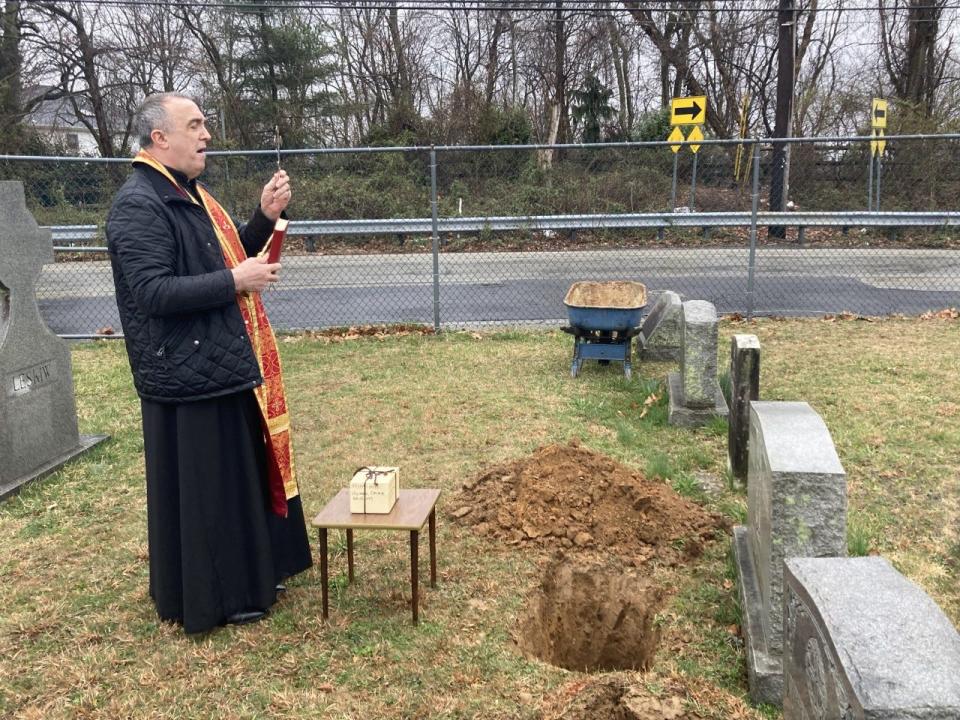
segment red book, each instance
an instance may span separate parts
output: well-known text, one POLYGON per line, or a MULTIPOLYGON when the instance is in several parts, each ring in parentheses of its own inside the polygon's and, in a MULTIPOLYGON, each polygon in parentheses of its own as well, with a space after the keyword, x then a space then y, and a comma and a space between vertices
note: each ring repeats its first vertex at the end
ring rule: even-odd
POLYGON ((268 251, 268 263, 277 263, 280 257, 283 241, 287 232, 288 220, 280 217, 276 222, 272 234, 265 247, 268 251))

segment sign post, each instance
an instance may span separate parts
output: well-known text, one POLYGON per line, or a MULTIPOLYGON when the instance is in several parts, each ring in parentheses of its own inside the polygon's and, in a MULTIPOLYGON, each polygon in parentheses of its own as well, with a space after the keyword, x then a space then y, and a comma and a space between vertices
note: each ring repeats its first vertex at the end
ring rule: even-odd
MULTIPOLYGON (((688 146, 693 154, 693 160, 691 186, 690 205, 691 212, 695 211, 695 199, 698 159, 698 152, 700 145, 695 144, 688 146)), ((690 141, 697 141, 705 139, 699 126, 695 126, 690 132, 687 138, 690 141)))
POLYGON ((882 156, 885 150, 886 142, 884 138, 888 115, 888 101, 881 98, 873 98, 871 110, 872 139, 870 143, 871 154, 870 161, 868 204, 868 212, 874 209, 873 189, 874 163, 876 163, 876 195, 875 208, 878 212, 880 208, 882 165, 882 156))
MULTIPOLYGON (((687 97, 672 98, 671 103, 670 123, 673 128, 668 138, 671 150, 674 154, 673 179, 671 197, 671 209, 676 210, 678 159, 679 143, 684 141, 684 133, 680 126, 689 125, 694 126, 686 138, 687 141, 697 141, 705 139, 700 126, 705 122, 707 105, 705 96, 691 96, 687 97)), ((692 144, 688 146, 693 154, 693 161, 689 210, 693 211, 694 207, 699 144, 692 144)))
POLYGON ((671 143, 670 147, 674 155, 673 160, 673 175, 671 197, 671 203, 670 207, 672 212, 676 205, 678 166, 678 154, 681 147, 679 143, 684 140, 684 136, 679 127, 674 127, 667 140, 671 143))

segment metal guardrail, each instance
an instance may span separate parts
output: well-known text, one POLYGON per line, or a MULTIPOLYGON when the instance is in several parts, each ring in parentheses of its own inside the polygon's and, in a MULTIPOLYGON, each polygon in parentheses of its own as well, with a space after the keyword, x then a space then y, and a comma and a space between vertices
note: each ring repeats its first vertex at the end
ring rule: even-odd
MULTIPOLYGON (((632 213, 608 215, 536 215, 510 217, 472 217, 438 218, 435 226, 433 218, 407 218, 364 220, 293 220, 287 229, 290 235, 312 236, 359 235, 428 235, 435 229, 442 233, 526 230, 594 230, 616 228, 666 229, 680 228, 748 227, 754 224, 803 228, 810 227, 960 227, 960 212, 801 212, 758 212, 755 219, 750 212, 651 213, 632 213)), ((83 253, 107 252, 106 246, 66 245, 62 243, 96 240, 98 236, 98 225, 56 225, 50 227, 55 251, 83 253)))
MULTIPOLYGON (((696 212, 692 213, 653 213, 479 217, 413 218, 348 220, 313 220, 291 221, 288 231, 290 235, 307 236, 430 234, 435 229, 443 233, 465 232, 535 230, 580 230, 622 228, 663 229, 678 228, 745 227, 755 223, 751 212, 696 212)), ((760 225, 778 225, 796 227, 960 227, 960 212, 797 212, 757 212, 755 222, 760 225)), ((56 251, 83 252, 104 252, 108 249, 102 246, 64 245, 65 242, 90 241, 98 238, 98 226, 94 225, 50 226, 56 251)))

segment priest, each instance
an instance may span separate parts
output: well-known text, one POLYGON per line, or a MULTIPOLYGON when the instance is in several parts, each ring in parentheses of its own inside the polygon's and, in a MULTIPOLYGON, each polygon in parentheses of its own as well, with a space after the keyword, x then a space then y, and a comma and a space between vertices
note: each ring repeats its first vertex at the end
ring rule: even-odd
POLYGON ((225 623, 242 624, 262 619, 284 589, 283 580, 308 568, 312 562, 295 471, 290 422, 277 344, 259 293, 277 280, 280 265, 258 255, 291 198, 290 179, 279 169, 263 187, 259 204, 246 224, 238 226, 197 179, 204 169, 210 136, 203 113, 191 98, 174 92, 147 96, 133 119, 141 149, 107 216, 106 234, 118 305, 133 381, 140 398, 144 443, 151 598, 161 619, 180 623, 187 633, 205 632, 225 623))

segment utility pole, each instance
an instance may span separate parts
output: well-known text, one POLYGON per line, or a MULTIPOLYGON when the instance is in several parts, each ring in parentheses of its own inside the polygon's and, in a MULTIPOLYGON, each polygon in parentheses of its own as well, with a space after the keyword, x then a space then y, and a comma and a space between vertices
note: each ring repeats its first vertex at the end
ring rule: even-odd
MULTIPOLYGON (((789 138, 792 133, 792 114, 795 79, 796 15, 794 0, 779 0, 778 19, 778 71, 774 134, 774 138, 789 138)), ((790 144, 774 142, 771 164, 771 178, 769 194, 769 211, 785 211, 789 192, 790 144)), ((770 237, 784 238, 786 234, 784 226, 770 226, 768 232, 770 237)))

